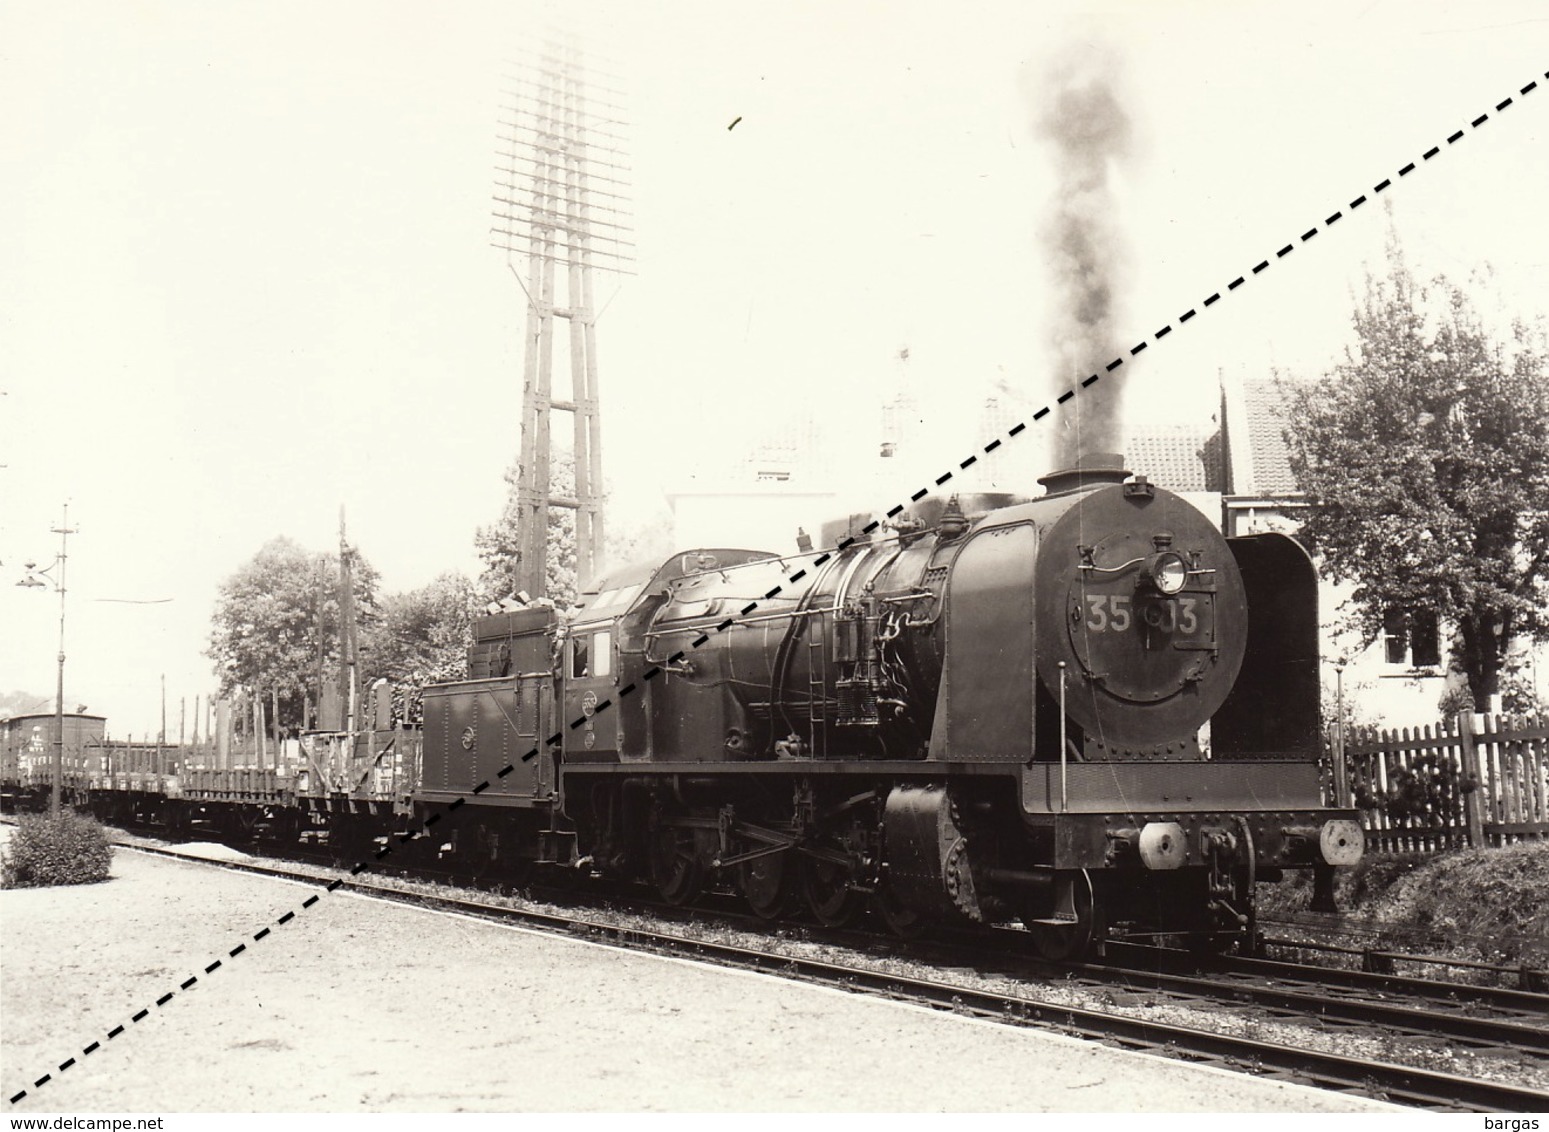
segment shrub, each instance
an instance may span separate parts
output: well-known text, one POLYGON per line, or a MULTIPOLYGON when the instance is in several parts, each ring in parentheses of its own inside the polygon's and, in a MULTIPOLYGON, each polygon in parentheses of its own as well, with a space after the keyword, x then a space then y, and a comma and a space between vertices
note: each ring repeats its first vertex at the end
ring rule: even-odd
MULTIPOLYGON (((1437 933, 1455 941, 1450 953, 1466 959, 1544 967, 1549 959, 1549 847, 1549 842, 1531 842, 1510 846, 1431 853, 1372 853, 1351 869, 1337 870, 1337 904, 1353 921, 1402 933, 1437 933)), ((1288 872, 1283 883, 1259 885, 1259 912, 1268 917, 1307 910, 1311 892, 1310 871, 1288 872)), ((1437 943, 1432 951, 1450 950, 1437 943)))
POLYGON ((1528 963, 1538 967, 1549 961, 1549 905, 1544 898, 1549 889, 1549 843, 1529 842, 1512 846, 1463 850, 1435 856, 1410 874, 1398 877, 1387 891, 1373 901, 1373 911, 1387 921, 1417 928, 1433 928, 1473 943, 1481 956, 1493 962, 1528 963))
POLYGON ((0 887, 9 888, 95 883, 107 879, 111 863, 111 850, 101 826, 91 818, 63 809, 57 818, 40 815, 23 815, 0 861, 0 887))

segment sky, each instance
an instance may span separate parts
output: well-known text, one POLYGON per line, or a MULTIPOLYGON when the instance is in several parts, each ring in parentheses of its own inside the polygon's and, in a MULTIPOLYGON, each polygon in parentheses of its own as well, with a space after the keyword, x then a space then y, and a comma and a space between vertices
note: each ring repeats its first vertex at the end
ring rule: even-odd
MULTIPOLYGON (((1495 113, 1494 106, 1549 70, 1549 14, 1539 2, 1283 4, 481 3, 8 3, 0 9, 0 486, 0 691, 29 690, 50 709, 58 644, 58 596, 17 585, 25 561, 50 562, 69 503, 66 699, 107 716, 114 735, 154 732, 165 675, 170 722, 215 686, 205 649, 217 585, 280 534, 318 551, 336 547, 340 508, 387 590, 413 589, 448 569, 474 573, 473 529, 498 517, 519 436, 524 297, 489 235, 504 81, 548 26, 578 27, 628 112, 637 274, 598 280, 605 473, 617 515, 648 514, 712 452, 734 451, 783 415, 820 409, 830 428, 874 450, 877 405, 899 379, 901 350, 930 420, 969 415, 998 387, 1035 406, 1079 374, 1055 375, 1050 325, 1057 307, 1044 241, 1060 169, 1034 124, 1047 107, 1046 75, 1061 62, 1100 60, 1129 119, 1128 151, 1110 163, 1116 335, 1138 343, 1267 257, 1274 265, 1126 366, 1128 419, 1201 424, 1215 411, 1219 372, 1322 374, 1350 342, 1349 313, 1392 228, 1420 275, 1495 269, 1488 310, 1539 318, 1549 311, 1549 88, 1495 113), (1273 253, 1436 144, 1442 153, 1282 261, 1273 253)), ((946 440, 903 470, 886 508, 969 453, 946 440)), ((1045 446, 1056 415, 1017 442, 1045 446)))

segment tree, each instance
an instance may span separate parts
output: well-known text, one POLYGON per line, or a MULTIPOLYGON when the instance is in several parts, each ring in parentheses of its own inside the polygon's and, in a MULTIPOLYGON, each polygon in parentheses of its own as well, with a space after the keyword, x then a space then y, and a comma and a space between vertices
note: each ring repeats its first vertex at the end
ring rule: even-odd
POLYGON ((1353 315, 1358 344, 1334 370, 1315 383, 1285 387, 1291 403, 1286 434, 1293 470, 1311 506, 1303 532, 1321 555, 1322 571, 1335 581, 1354 582, 1349 621, 1370 643, 1394 610, 1433 615, 1456 629, 1456 664, 1466 676, 1475 705, 1490 705, 1499 691, 1502 666, 1513 642, 1549 637, 1549 398, 1543 330, 1515 320, 1505 332, 1488 331, 1465 291, 1439 276, 1427 287, 1415 283, 1396 246, 1390 247, 1387 278, 1368 277, 1365 298, 1353 315))
POLYGON ((56 695, 52 692, 40 695, 33 692, 19 691, 0 693, 0 719, 17 715, 28 715, 53 709, 56 695))
POLYGON ((471 642, 471 620, 479 603, 473 584, 460 574, 443 574, 421 588, 382 598, 375 621, 362 640, 367 685, 383 677, 393 686, 395 714, 406 723, 419 723, 421 695, 426 684, 467 678, 467 651, 471 642))
POLYGON ((604 568, 608 570, 644 561, 663 562, 680 548, 674 541, 672 514, 663 503, 654 507, 623 514, 610 510, 607 517, 604 568))
MULTIPOLYGON (((521 511, 518 500, 520 462, 512 464, 503 477, 509 488, 501 517, 493 525, 478 528, 474 543, 485 566, 477 583, 477 592, 483 604, 513 596, 517 589, 516 577, 521 553, 521 511)), ((576 563, 575 512, 566 508, 550 507, 548 511, 548 534, 545 560, 546 594, 560 610, 572 607, 576 599, 576 563)), ((551 493, 563 496, 574 496, 574 459, 568 452, 557 452, 552 456, 551 493)))
MULTIPOLYGON (((502 515, 495 524, 477 529, 475 543, 485 567, 475 588, 482 605, 508 597, 515 591, 516 569, 520 553, 520 511, 518 505, 519 465, 514 464, 504 475, 509 490, 502 515)), ((661 506, 646 514, 624 515, 608 509, 602 570, 646 560, 664 560, 676 549, 671 540, 671 515, 661 506)), ((549 538, 546 560, 547 595, 561 611, 573 607, 577 598, 575 512, 564 508, 551 508, 548 517, 549 538)), ((559 452, 553 457, 552 490, 557 495, 573 495, 574 461, 569 452, 559 452)))
MULTIPOLYGON (((277 730, 305 727, 304 706, 316 685, 319 655, 330 669, 338 665, 340 612, 337 556, 310 553, 283 535, 267 542, 252 559, 219 585, 207 655, 214 659, 222 695, 248 694, 267 698, 278 707, 270 723, 277 730)), ((354 592, 363 635, 374 625, 378 574, 357 551, 354 558, 354 592)))

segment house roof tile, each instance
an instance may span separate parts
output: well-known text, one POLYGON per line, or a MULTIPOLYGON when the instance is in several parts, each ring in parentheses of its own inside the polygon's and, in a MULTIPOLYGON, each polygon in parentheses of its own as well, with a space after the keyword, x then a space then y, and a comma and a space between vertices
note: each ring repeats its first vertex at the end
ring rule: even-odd
POLYGON ((1287 400, 1283 391, 1272 378, 1249 378, 1242 381, 1243 407, 1249 434, 1247 439, 1250 446, 1252 474, 1250 483, 1234 485, 1235 492, 1242 494, 1280 495, 1297 493, 1299 488, 1289 463, 1289 449, 1284 438, 1287 400))
POLYGON ((1186 492, 1218 492, 1224 490, 1220 430, 1206 431, 1192 425, 1179 425, 1170 427, 1155 427, 1130 433, 1124 449, 1126 466, 1136 473, 1145 475, 1153 482, 1170 490, 1186 492))

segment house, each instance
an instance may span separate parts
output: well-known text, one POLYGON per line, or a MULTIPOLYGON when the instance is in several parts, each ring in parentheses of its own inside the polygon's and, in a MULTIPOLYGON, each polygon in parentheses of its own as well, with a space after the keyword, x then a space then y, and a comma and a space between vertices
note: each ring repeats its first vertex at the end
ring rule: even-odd
MULTIPOLYGON (((1355 722, 1389 726, 1411 726, 1437 720, 1443 713, 1443 697, 1467 687, 1464 678, 1450 669, 1446 652, 1450 633, 1433 611, 1394 608, 1386 612, 1382 632, 1376 640, 1365 643, 1357 632, 1340 632, 1341 608, 1349 599, 1355 586, 1324 581, 1320 588, 1326 710, 1332 711, 1340 691, 1355 722)), ((1303 522, 1308 504, 1295 479, 1285 438, 1285 396, 1274 379, 1223 374, 1221 379, 1220 448, 1222 493, 1220 514, 1223 532, 1232 537, 1271 530, 1294 535, 1303 522)), ((1544 675, 1549 668, 1542 656, 1529 658, 1529 672, 1540 700, 1545 693, 1544 675)))
POLYGON ((695 467, 665 493, 673 516, 674 544, 683 547, 711 546, 791 553, 797 549, 798 530, 816 538, 821 524, 839 514, 842 508, 824 429, 815 414, 799 414, 769 423, 738 447, 706 447, 695 467))

